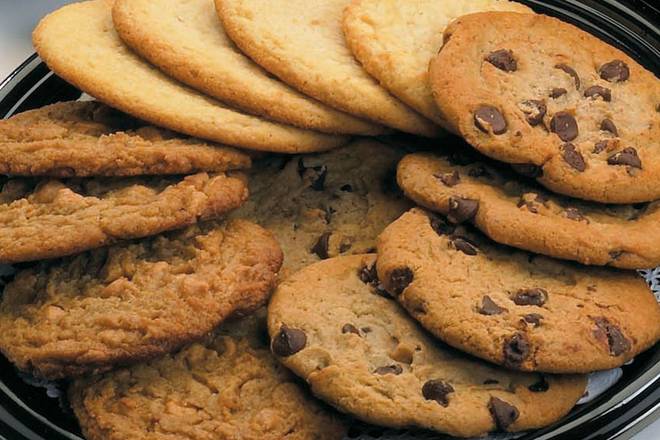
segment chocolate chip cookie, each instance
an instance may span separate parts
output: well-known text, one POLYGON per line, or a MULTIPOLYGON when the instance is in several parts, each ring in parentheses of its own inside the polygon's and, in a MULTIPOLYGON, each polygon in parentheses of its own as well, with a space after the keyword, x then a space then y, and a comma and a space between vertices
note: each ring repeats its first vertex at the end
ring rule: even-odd
POLYGON ((601 205, 551 194, 530 180, 523 180, 509 169, 482 158, 450 153, 447 157, 436 154, 414 154, 404 157, 399 164, 397 178, 406 195, 422 206, 449 216, 454 220, 471 222, 492 239, 501 243, 558 258, 574 260, 584 264, 605 265, 628 269, 656 267, 660 264, 660 202, 635 205, 601 205))
POLYGON ((106 371, 117 365, 131 364, 174 351, 186 343, 199 339, 229 316, 253 311, 266 302, 275 283, 276 274, 281 264, 282 254, 271 234, 253 223, 237 220, 227 224, 205 223, 172 233, 132 243, 125 243, 85 253, 65 259, 41 263, 17 273, 15 279, 5 287, 0 308, 0 349, 18 368, 45 378, 58 378, 106 371))
POLYGON ((660 199, 660 159, 656 153, 660 148, 660 80, 624 53, 571 25, 547 16, 506 12, 486 12, 460 17, 447 28, 444 35, 446 43, 431 63, 430 78, 435 100, 451 125, 476 148, 488 156, 532 170, 540 183, 556 192, 584 199, 607 203, 637 203, 660 199))
POLYGON ((211 175, 201 173, 192 176, 70 179, 48 179, 14 178, 0 180, 0 263, 12 263, 64 256, 107 245, 122 239, 130 239, 153 235, 163 231, 184 227, 200 220, 214 218, 240 206, 248 196, 247 189, 243 176, 211 175))
POLYGON ((442 218, 415 208, 398 219, 380 235, 378 245, 378 274, 385 290, 395 296, 411 315, 438 338, 464 351, 512 369, 558 373, 580 373, 618 367, 660 340, 660 306, 642 278, 633 272, 590 268, 530 254, 492 243, 472 229, 454 226, 442 218))
POLYGON ((391 299, 384 297, 378 286, 374 255, 357 255, 330 259, 305 268, 280 284, 269 305, 268 322, 272 351, 284 364, 306 380, 315 394, 340 409, 368 422, 391 427, 421 427, 460 436, 479 436, 493 430, 518 431, 540 427, 554 422, 567 413, 584 391, 585 376, 554 376, 508 371, 464 355, 433 340, 391 299))
POLYGON ((285 257, 283 271, 284 275, 314 262, 334 256, 369 252, 374 250, 376 237, 392 221, 412 206, 403 196, 396 184, 396 164, 405 152, 401 149, 370 140, 359 140, 345 147, 322 154, 287 157, 271 157, 256 162, 250 176, 250 199, 230 216, 250 219, 272 231, 282 247, 285 257))
POLYGON ((308 392, 294 380, 294 376, 278 363, 268 350, 265 326, 251 316, 225 326, 215 335, 202 342, 194 344, 175 354, 169 354, 157 360, 104 374, 75 381, 69 391, 69 399, 86 438, 90 440, 153 440, 181 438, 192 440, 225 439, 266 440, 341 440, 347 429, 346 424, 331 411, 311 397, 308 392))
POLYGON ((21 113, 0 122, 0 173, 25 176, 79 177, 94 176, 125 176, 155 174, 188 174, 202 171, 215 172, 250 168, 250 159, 248 155, 232 148, 181 136, 167 130, 148 125, 95 101, 73 102, 58 103, 21 113))

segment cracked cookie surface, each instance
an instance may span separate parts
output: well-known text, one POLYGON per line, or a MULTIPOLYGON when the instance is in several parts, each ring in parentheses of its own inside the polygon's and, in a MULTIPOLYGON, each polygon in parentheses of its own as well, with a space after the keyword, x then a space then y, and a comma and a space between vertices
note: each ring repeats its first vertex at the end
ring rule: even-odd
POLYGON ((464 227, 454 227, 443 219, 416 208, 403 215, 382 233, 378 242, 378 274, 386 290, 392 293, 413 317, 438 338, 464 351, 510 368, 558 373, 581 373, 619 367, 660 340, 660 308, 653 294, 640 276, 632 272, 586 267, 523 252, 494 243, 475 231, 464 227))
POLYGON ((184 438, 192 440, 229 439, 260 440, 340 440, 348 428, 337 415, 315 400, 294 380, 294 376, 276 361, 263 341, 267 336, 264 324, 250 316, 223 326, 215 335, 173 354, 168 354, 157 360, 97 376, 77 380, 69 389, 69 399, 86 437, 91 440, 154 440, 184 438))
POLYGON ((340 409, 368 422, 394 427, 421 427, 460 436, 479 436, 496 429, 514 431, 536 428, 552 423, 568 412, 583 393, 585 385, 585 376, 554 376, 508 371, 465 355, 434 340, 391 299, 378 294, 374 254, 332 258, 306 267, 279 285, 269 305, 268 324, 272 350, 284 364, 306 380, 315 394, 340 409))
POLYGON ((211 175, 201 173, 192 176, 68 179, 10 178, 2 183, 0 194, 0 263, 12 263, 65 256, 110 244, 118 240, 143 237, 193 224, 199 220, 212 219, 240 206, 248 196, 247 188, 242 175, 234 177, 223 174, 211 175))
POLYGON ((660 187, 657 183, 660 172, 660 80, 624 53, 576 27, 547 16, 506 12, 486 12, 460 17, 446 29, 444 36, 446 43, 431 63, 430 80, 436 102, 445 117, 468 142, 483 153, 499 160, 532 168, 539 182, 555 192, 604 203, 637 203, 660 199, 660 187))
POLYGON ((126 243, 92 251, 68 258, 41 263, 17 273, 14 280, 6 285, 0 306, 0 349, 18 368, 46 378, 59 378, 106 371, 113 367, 150 359, 177 349, 186 343, 199 339, 230 315, 248 313, 265 304, 274 285, 282 257, 280 248, 269 232, 251 222, 236 220, 227 224, 203 223, 182 230, 132 243, 126 243))
POLYGON ((397 180, 406 195, 422 206, 445 215, 452 213, 452 203, 469 200, 477 204, 477 209, 470 221, 492 239, 500 243, 542 254, 592 265, 606 265, 627 269, 651 268, 660 265, 660 206, 658 202, 636 205, 602 205, 552 194, 532 181, 527 181, 499 164, 478 156, 452 155, 443 156, 428 153, 407 155, 398 164, 397 180))

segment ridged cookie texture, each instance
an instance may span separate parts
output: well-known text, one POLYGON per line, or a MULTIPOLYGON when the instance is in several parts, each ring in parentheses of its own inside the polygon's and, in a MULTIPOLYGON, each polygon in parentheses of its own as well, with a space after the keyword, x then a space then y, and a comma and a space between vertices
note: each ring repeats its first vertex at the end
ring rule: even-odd
POLYGON ((413 206, 401 193, 395 182, 396 165, 403 155, 403 150, 371 140, 359 140, 341 148, 321 154, 287 157, 267 158, 256 162, 249 179, 251 198, 239 209, 231 213, 232 217, 249 219, 271 230, 282 247, 285 257, 282 273, 285 276, 319 260, 335 256, 369 252, 375 249, 377 236, 387 225, 413 206))
POLYGON ((131 364, 167 353, 204 336, 226 318, 236 314, 248 313, 264 304, 269 296, 282 260, 281 251, 271 234, 258 226, 246 221, 234 221, 227 224, 203 223, 183 230, 133 243, 126 243, 81 254, 67 259, 45 262, 18 272, 14 280, 6 286, 0 307, 0 349, 18 368, 46 378, 58 378, 105 371, 115 366, 131 364))
POLYGON ((391 299, 379 294, 374 255, 358 255, 330 259, 307 267, 280 284, 273 296, 268 311, 268 324, 272 350, 284 364, 310 384, 313 393, 340 409, 365 421, 391 427, 422 427, 459 436, 478 436, 494 430, 517 431, 541 427, 554 422, 567 413, 585 391, 585 376, 548 376, 504 370, 460 353, 435 341, 391 299))
POLYGON ((148 60, 173 77, 206 94, 250 113, 286 124, 333 134, 357 134, 370 135, 382 132, 383 128, 338 111, 300 93, 273 77, 239 51, 225 33, 215 12, 213 1, 203 0, 118 0, 113 7, 113 22, 121 39, 148 60))
POLYGON ((144 237, 193 224, 199 220, 212 219, 240 206, 249 196, 243 176, 211 175, 200 173, 192 176, 70 179, 5 178, 0 191, 0 263, 13 263, 65 256, 110 244, 118 240, 144 237))
POLYGON ((433 123, 420 115, 390 94, 362 69, 346 45, 341 27, 343 9, 349 4, 350 0, 309 1, 305 0, 273 0, 266 2, 258 0, 215 0, 217 11, 226 32, 242 51, 267 70, 303 93, 337 109, 368 120, 406 132, 432 137, 439 135, 440 131, 433 123))
POLYGON ((407 311, 434 335, 448 344, 489 361, 515 369, 556 373, 581 373, 619 367, 660 340, 660 307, 644 280, 634 272, 590 268, 530 254, 492 243, 474 230, 452 226, 443 219, 415 208, 397 220, 380 235, 378 245, 378 274, 385 289, 398 299, 407 311))
POLYGON ((55 73, 82 90, 109 105, 151 123, 190 135, 214 141, 256 150, 290 153, 327 150, 345 143, 346 137, 323 134, 276 123, 242 113, 224 105, 171 79, 130 51, 122 42, 114 30, 111 12, 114 0, 92 0, 65 6, 43 18, 33 33, 33 43, 39 55, 55 73))
POLYGON ((176 135, 166 130, 148 125, 95 101, 79 102, 71 101, 58 103, 21 113, 0 121, 0 173, 24 176, 81 177, 88 176, 126 176, 156 174, 189 174, 202 171, 215 172, 249 168, 251 163, 249 156, 232 148, 176 135))
POLYGON ((506 12, 486 12, 460 17, 445 30, 444 37, 447 42, 431 63, 430 80, 435 99, 442 113, 463 137, 482 153, 502 161, 521 165, 543 185, 556 192, 583 199, 607 203, 637 203, 660 199, 660 161, 656 153, 660 148, 660 80, 624 53, 571 25, 547 16, 506 12))
POLYGON ((430 153, 416 153, 404 157, 398 165, 397 180, 406 195, 420 205, 453 218, 463 206, 470 205, 469 217, 459 215, 454 220, 470 222, 495 241, 518 248, 558 258, 572 260, 591 265, 606 265, 626 269, 652 268, 660 265, 660 203, 656 202, 638 205, 602 205, 555 195, 529 180, 525 180, 511 170, 484 158, 454 155, 442 156, 430 153))
POLYGON ((525 13, 533 11, 521 4, 506 0, 479 0, 457 1, 419 0, 354 0, 344 11, 343 28, 348 46, 367 72, 374 77, 391 93, 423 115, 450 130, 452 129, 442 116, 434 101, 428 78, 429 61, 438 53, 443 43, 442 33, 452 20, 466 14, 483 11, 512 11, 525 13))

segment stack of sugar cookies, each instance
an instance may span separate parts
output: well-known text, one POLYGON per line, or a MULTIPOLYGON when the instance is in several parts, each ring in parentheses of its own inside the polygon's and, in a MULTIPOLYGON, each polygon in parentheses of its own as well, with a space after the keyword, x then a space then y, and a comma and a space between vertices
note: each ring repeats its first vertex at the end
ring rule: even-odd
POLYGON ((18 264, 5 283, 0 309, 0 349, 20 370, 42 378, 66 380, 70 402, 85 437, 91 440, 341 439, 365 423, 386 427, 425 429, 460 437, 538 429, 560 421, 585 393, 589 373, 619 367, 660 341, 660 306, 644 281, 632 269, 660 266, 660 188, 654 150, 660 148, 660 81, 627 55, 572 26, 507 0, 92 0, 66 6, 44 18, 34 32, 35 48, 51 70, 98 101, 58 103, 0 121, 0 172, 7 175, 0 192, 0 263, 18 264))

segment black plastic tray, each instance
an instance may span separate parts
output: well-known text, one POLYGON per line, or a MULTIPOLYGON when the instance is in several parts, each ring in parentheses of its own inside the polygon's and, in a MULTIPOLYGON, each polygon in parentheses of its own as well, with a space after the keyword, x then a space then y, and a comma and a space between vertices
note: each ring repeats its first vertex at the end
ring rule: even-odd
MULTIPOLYGON (((577 407, 563 420, 554 426, 525 435, 523 440, 579 440, 628 438, 630 433, 658 419, 660 415, 660 345, 637 357, 632 364, 623 367, 623 377, 616 385, 591 402, 577 407)), ((559 17, 621 48, 649 69, 660 75, 660 0, 523 0, 538 12, 559 17)), ((45 440, 80 439, 79 429, 65 402, 47 396, 45 389, 28 385, 5 358, 0 355, 0 438, 10 440, 45 440)), ((15 113, 63 100, 77 99, 82 93, 51 72, 34 54, 0 84, 0 118, 7 117, 15 113)))

